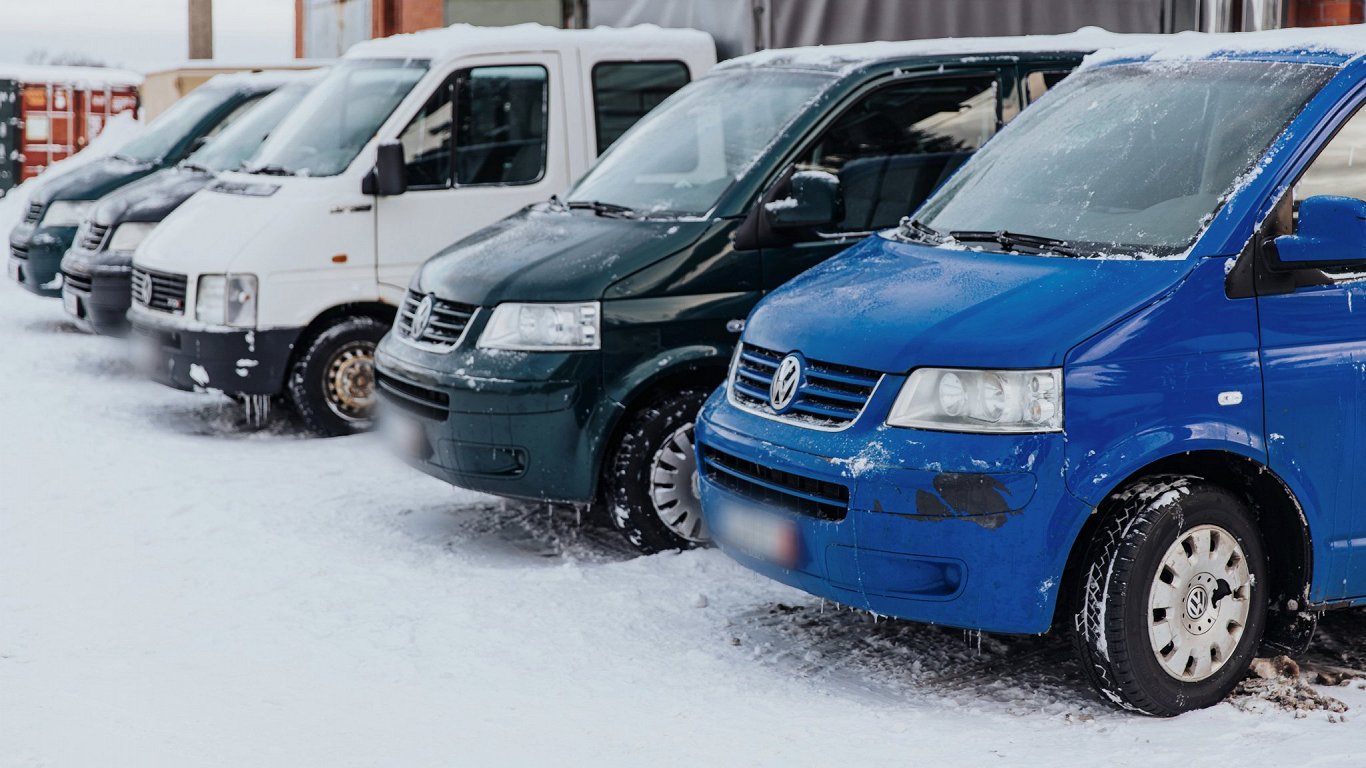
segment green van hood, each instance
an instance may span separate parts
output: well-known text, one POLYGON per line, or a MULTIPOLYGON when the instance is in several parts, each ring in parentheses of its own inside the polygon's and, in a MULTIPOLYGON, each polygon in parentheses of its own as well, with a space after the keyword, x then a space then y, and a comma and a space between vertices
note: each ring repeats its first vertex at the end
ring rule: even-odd
POLYGON ((39 183, 30 199, 45 206, 51 202, 69 200, 73 201, 96 200, 108 193, 149 174, 157 169, 156 164, 133 161, 113 156, 98 159, 39 183))
POLYGON ((586 301, 602 298, 609 288, 624 278, 688 247, 707 231, 711 222, 620 218, 599 215, 590 210, 557 211, 543 204, 522 210, 455 243, 428 260, 418 271, 414 284, 418 291, 473 305, 489 306, 506 301, 586 301))

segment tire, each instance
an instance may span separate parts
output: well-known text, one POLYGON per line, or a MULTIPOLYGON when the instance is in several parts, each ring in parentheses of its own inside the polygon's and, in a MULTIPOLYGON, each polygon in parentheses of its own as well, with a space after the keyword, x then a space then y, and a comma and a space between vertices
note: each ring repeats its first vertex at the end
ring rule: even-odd
POLYGON ((708 544, 709 536, 701 519, 701 510, 696 488, 696 462, 693 444, 693 424, 708 393, 697 389, 687 389, 657 396, 631 415, 606 465, 603 479, 604 497, 612 523, 641 551, 647 553, 694 548, 708 544))
POLYGON ((1106 518, 1088 546, 1074 597, 1073 640, 1085 673, 1106 700, 1119 707, 1155 716, 1170 716, 1220 703, 1242 679, 1261 641, 1269 603, 1260 586, 1269 584, 1265 553, 1260 534, 1246 506, 1226 489, 1198 478, 1168 475, 1146 478, 1118 495, 1107 505, 1106 518))
POLYGON ((387 325, 368 317, 351 317, 329 327, 311 339, 292 365, 287 384, 287 394, 293 407, 310 430, 324 436, 348 435, 368 430, 373 425, 373 407, 376 394, 373 363, 376 345, 388 329, 387 325))

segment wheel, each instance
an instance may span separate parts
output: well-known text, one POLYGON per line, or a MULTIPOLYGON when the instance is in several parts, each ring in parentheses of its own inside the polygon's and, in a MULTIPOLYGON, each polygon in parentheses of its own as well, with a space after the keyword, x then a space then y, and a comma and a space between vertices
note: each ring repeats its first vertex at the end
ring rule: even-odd
POLYGON ((693 440, 695 418, 707 396, 704 390, 688 389, 656 397, 631 416, 607 465, 603 480, 605 497, 612 522, 633 544, 646 553, 691 548, 707 544, 709 537, 702 519, 697 484, 698 467, 693 440))
POLYGON ((1245 505, 1225 489, 1196 477, 1156 476, 1137 483, 1107 505, 1107 518, 1088 547, 1074 605, 1074 641, 1086 674, 1107 700, 1118 706, 1157 716, 1170 716, 1222 702, 1244 675, 1261 641, 1268 605, 1259 585, 1268 584, 1266 559, 1261 538, 1245 505))
POLYGON ((312 339, 294 362, 288 381, 289 400, 308 428, 322 435, 345 435, 368 430, 372 425, 372 411, 376 397, 374 369, 375 348, 389 327, 374 319, 367 317, 351 317, 328 328, 312 339))

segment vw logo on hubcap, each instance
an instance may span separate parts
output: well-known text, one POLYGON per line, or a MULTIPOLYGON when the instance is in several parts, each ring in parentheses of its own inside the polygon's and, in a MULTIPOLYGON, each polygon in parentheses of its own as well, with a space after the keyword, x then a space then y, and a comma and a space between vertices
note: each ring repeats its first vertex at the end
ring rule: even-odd
POLYGON ((416 307, 413 314, 409 331, 409 335, 413 338, 420 338, 425 334, 428 328, 434 308, 435 300, 434 294, 427 294, 416 307))
POLYGON ((1194 619, 1198 619, 1202 617, 1206 610, 1207 592, 1205 588, 1197 585, 1191 589, 1187 596, 1186 605, 1186 611, 1189 618, 1194 619))
POLYGON ((802 359, 794 353, 787 356, 781 361, 770 384, 769 393, 769 403, 774 411, 781 413, 787 410, 795 401, 802 374, 802 359))

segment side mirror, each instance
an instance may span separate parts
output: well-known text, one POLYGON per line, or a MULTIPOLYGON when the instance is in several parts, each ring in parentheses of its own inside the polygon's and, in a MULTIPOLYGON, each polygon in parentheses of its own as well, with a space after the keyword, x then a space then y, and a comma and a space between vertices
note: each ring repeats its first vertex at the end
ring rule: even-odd
POLYGON ((810 228, 834 225, 840 221, 844 214, 844 203, 840 180, 833 174, 822 171, 799 171, 791 177, 791 189, 788 197, 767 202, 764 206, 770 224, 774 229, 791 228, 810 228))
POLYGON ((392 196, 404 194, 407 188, 406 167, 402 143, 395 140, 380 142, 377 148, 375 167, 365 178, 362 185, 362 193, 381 196, 392 196))
POLYGON ((1303 201, 1299 208, 1298 234, 1274 238, 1278 266, 1291 269, 1301 268, 1334 269, 1366 266, 1366 202, 1354 198, 1334 196, 1314 196, 1303 201))

